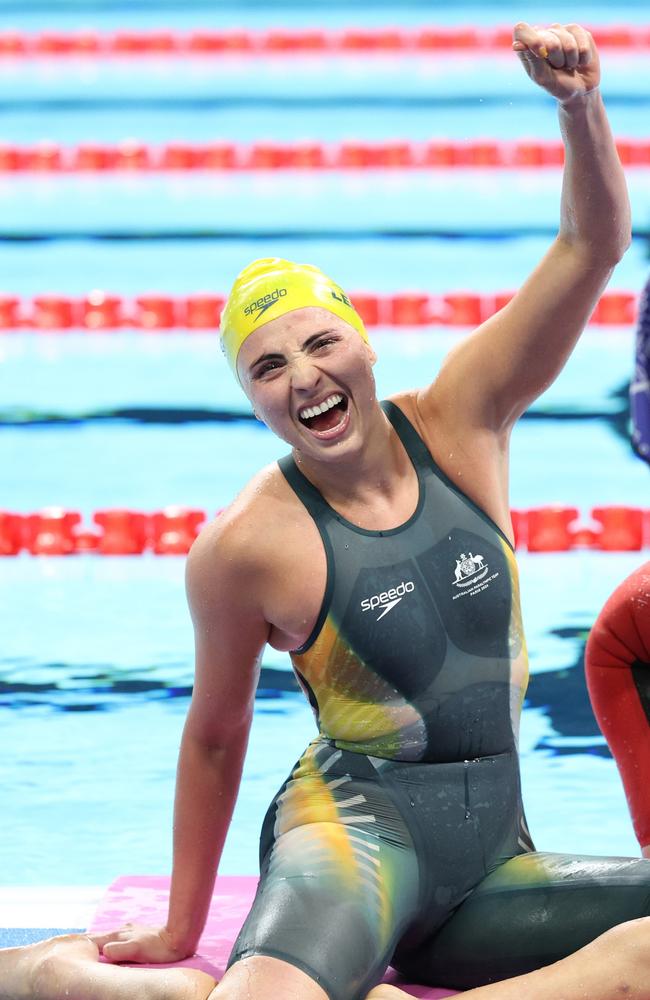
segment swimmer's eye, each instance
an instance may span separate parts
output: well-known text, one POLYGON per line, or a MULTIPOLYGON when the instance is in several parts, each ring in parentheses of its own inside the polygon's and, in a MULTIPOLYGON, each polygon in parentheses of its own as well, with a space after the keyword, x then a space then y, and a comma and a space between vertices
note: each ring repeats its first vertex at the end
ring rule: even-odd
POLYGON ((252 379, 255 380, 259 379, 277 370, 282 367, 282 362, 278 360, 269 360, 257 366, 252 375, 252 379))
MULTIPOLYGON (((260 363, 253 371, 251 375, 252 380, 259 380, 271 375, 283 367, 285 363, 284 360, 279 358, 270 358, 260 363)), ((339 342, 341 338, 339 335, 332 333, 323 336, 305 346, 312 352, 321 350, 339 342)))
POLYGON ((333 335, 328 335, 314 342, 311 349, 316 350, 337 343, 340 339, 340 337, 333 335))

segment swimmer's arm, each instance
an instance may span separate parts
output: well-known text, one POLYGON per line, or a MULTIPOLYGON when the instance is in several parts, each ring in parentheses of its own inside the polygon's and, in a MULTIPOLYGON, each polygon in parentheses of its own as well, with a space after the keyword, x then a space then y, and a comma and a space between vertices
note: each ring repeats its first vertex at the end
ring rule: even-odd
MULTIPOLYGON (((436 384, 422 394, 420 405, 425 415, 428 392, 432 402, 446 386, 448 399, 455 401, 454 410, 475 427, 506 433, 522 413, 558 376, 617 264, 630 242, 630 210, 624 176, 598 87, 600 76, 598 55, 590 35, 586 31, 577 37, 590 46, 582 93, 575 92, 565 104, 560 103, 558 112, 566 153, 562 192, 560 229, 554 244, 511 302, 457 347, 449 356, 436 384)), ((531 48, 527 52, 528 61, 547 68, 547 63, 534 55, 537 34, 527 26, 520 34, 531 48)), ((551 83, 535 80, 551 92, 551 83)))
POLYGON ((194 952, 205 923, 219 861, 238 792, 252 717, 260 654, 267 638, 268 626, 257 609, 256 584, 252 568, 241 555, 235 528, 217 523, 202 534, 189 555, 187 570, 187 592, 195 631, 196 669, 194 692, 182 740, 178 768, 174 817, 174 859, 167 931, 175 948, 186 955, 194 952))

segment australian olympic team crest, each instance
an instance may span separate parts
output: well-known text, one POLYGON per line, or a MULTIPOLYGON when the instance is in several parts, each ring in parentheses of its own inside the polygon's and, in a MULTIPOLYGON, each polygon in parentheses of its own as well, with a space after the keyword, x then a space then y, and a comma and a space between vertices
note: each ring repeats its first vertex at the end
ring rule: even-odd
POLYGON ((491 582, 499 576, 498 569, 488 577, 489 567, 484 556, 480 554, 473 554, 470 550, 469 554, 464 552, 457 558, 452 587, 457 588, 452 600, 467 596, 473 597, 486 590, 491 582))
POLYGON ((479 554, 474 555, 470 552, 469 554, 462 553, 456 561, 455 577, 454 586, 461 588, 469 587, 475 585, 487 575, 489 568, 483 556, 479 554))

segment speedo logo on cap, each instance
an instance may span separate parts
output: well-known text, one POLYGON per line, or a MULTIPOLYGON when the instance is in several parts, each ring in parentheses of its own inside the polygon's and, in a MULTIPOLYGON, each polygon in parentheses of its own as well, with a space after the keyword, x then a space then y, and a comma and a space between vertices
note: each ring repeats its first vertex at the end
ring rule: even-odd
POLYGON ((414 583, 410 581, 403 581, 397 586, 379 594, 374 595, 361 601, 361 608, 363 612, 375 610, 379 608, 382 611, 376 621, 378 621, 396 606, 407 594, 412 593, 415 589, 414 583))
POLYGON ((274 291, 250 303, 244 307, 244 315, 251 316, 256 313, 255 322, 258 322, 262 315, 276 303, 281 298, 287 295, 287 288, 276 288, 274 291))

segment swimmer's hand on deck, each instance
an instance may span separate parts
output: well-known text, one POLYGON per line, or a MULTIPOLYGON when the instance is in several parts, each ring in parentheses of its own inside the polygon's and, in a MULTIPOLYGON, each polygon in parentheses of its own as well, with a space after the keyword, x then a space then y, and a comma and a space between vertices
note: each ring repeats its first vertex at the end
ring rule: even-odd
POLYGON ((176 962, 188 957, 187 952, 174 947, 170 934, 165 927, 150 927, 128 923, 118 930, 102 934, 88 934, 107 961, 115 963, 126 962, 156 964, 176 962))
POLYGON ((576 24, 563 25, 556 23, 547 28, 534 27, 523 21, 514 26, 513 37, 513 48, 531 79, 562 103, 597 89, 600 82, 600 66, 598 52, 590 32, 576 24))

